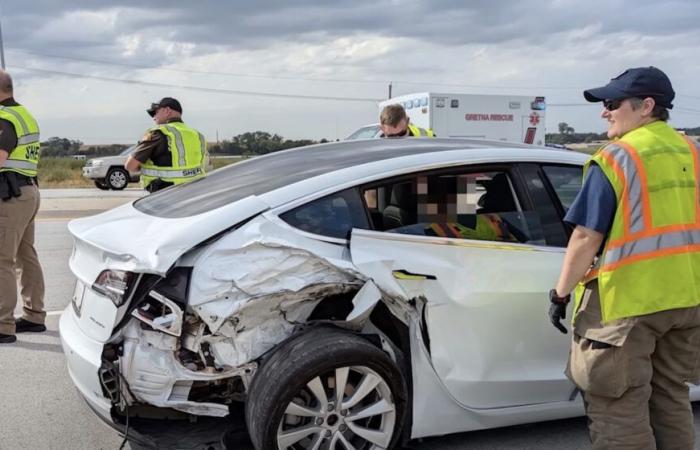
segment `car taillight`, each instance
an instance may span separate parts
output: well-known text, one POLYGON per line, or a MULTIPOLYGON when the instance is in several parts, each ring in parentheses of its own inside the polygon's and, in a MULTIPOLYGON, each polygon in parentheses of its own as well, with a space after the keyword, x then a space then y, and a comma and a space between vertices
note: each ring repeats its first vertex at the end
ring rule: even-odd
POLYGON ((126 299, 125 297, 128 290, 134 274, 130 272, 114 270, 104 270, 99 274, 92 287, 95 291, 107 297, 118 307, 122 305, 126 299))

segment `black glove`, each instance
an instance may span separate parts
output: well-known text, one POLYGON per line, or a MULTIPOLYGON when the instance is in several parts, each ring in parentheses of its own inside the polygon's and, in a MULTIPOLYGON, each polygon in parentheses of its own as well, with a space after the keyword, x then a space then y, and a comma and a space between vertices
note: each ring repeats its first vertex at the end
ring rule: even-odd
POLYGON ((565 297, 559 297, 557 294, 556 289, 551 289, 549 293, 549 297, 551 304, 548 314, 551 323, 560 331, 565 334, 567 333, 567 329, 561 324, 561 320, 565 319, 567 306, 570 300, 570 295, 566 295, 565 297))

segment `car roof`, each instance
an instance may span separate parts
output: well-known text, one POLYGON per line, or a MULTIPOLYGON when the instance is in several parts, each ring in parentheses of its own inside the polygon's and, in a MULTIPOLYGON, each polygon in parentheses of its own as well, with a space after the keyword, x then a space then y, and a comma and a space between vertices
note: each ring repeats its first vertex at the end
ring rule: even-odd
POLYGON ((204 178, 165 190, 136 202, 135 207, 143 212, 164 217, 180 217, 197 214, 255 195, 272 207, 277 207, 300 198, 327 193, 348 187, 419 170, 470 164, 516 162, 545 162, 581 165, 588 157, 575 152, 542 148, 524 144, 468 139, 442 138, 397 138, 393 139, 366 139, 314 145, 282 151, 250 159, 215 171, 204 178))

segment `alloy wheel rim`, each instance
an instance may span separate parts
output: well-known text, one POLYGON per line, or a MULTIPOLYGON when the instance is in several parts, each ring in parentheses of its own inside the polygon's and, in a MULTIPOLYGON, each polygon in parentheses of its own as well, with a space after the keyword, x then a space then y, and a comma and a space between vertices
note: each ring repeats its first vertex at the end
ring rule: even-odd
POLYGON ((117 172, 113 172, 110 176, 110 181, 114 187, 122 187, 126 182, 126 178, 122 172, 121 172, 115 171, 117 172))
POLYGON ((363 366, 350 366, 337 368, 313 378, 307 383, 287 406, 280 421, 277 434, 277 442, 279 450, 379 450, 388 448, 392 440, 396 418, 396 409, 389 386, 383 378, 370 368, 363 366))

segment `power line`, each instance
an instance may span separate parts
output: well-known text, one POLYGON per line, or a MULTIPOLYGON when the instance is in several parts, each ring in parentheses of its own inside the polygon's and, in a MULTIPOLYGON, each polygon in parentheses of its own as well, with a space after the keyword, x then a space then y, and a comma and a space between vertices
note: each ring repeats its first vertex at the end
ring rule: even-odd
POLYGON ((18 69, 42 73, 66 76, 76 78, 87 78, 110 82, 158 87, 163 87, 198 91, 202 92, 219 93, 236 95, 299 99, 312 100, 339 101, 366 102, 378 103, 383 99, 369 98, 326 96, 321 96, 297 94, 274 93, 254 91, 246 91, 204 87, 153 82, 129 79, 121 79, 95 75, 80 74, 69 72, 36 68, 23 66, 12 64, 11 66, 18 69))
MULTIPOLYGON (((519 86, 487 85, 452 83, 444 83, 429 81, 401 80, 380 80, 304 77, 296 77, 286 76, 213 71, 177 68, 121 62, 110 60, 60 55, 17 49, 11 51, 38 56, 68 60, 141 69, 168 71, 193 74, 227 76, 233 77, 297 81, 331 82, 373 84, 380 84, 385 85, 391 83, 412 85, 437 86, 482 89, 526 89, 557 90, 582 90, 588 88, 580 86, 519 86)), ((700 99, 700 96, 696 96, 678 93, 677 96, 700 99)))

